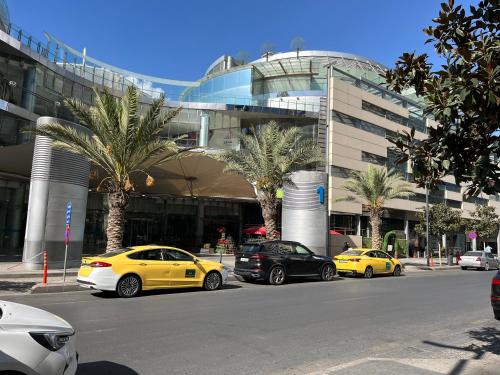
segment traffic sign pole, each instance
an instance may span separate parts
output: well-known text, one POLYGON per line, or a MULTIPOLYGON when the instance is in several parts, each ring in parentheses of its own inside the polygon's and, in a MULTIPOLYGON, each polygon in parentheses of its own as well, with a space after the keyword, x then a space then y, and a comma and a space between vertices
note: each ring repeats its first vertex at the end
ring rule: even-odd
POLYGON ((63 280, 63 284, 65 283, 67 266, 67 260, 68 246, 70 239, 70 226, 71 220, 72 202, 68 202, 66 208, 66 219, 65 240, 65 250, 64 263, 63 280))

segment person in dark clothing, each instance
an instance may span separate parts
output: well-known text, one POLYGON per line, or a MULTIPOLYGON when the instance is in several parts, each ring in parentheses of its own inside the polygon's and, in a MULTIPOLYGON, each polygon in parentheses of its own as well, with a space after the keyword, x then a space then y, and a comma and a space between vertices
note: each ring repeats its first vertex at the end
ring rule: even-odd
POLYGON ((348 242, 345 242, 342 248, 342 251, 347 251, 349 248, 349 246, 348 242))

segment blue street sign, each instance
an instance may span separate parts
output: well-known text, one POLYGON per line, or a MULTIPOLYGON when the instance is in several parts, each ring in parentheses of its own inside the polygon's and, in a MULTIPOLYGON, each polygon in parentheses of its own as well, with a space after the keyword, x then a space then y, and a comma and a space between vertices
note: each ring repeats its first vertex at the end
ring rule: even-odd
POLYGON ((316 190, 316 192, 319 196, 319 202, 320 204, 324 204, 325 194, 325 190, 323 186, 319 186, 316 190))
POLYGON ((67 203, 66 212, 66 226, 69 226, 71 221, 72 201, 67 203))

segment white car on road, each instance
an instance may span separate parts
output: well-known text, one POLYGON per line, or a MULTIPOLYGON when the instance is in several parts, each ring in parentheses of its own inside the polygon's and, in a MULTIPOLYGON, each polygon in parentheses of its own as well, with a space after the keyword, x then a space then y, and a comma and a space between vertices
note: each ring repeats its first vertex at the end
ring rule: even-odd
POLYGON ((43 310, 20 304, 0 300, 0 373, 5 372, 22 375, 72 375, 76 373, 77 365, 77 354, 75 348, 75 332, 71 325, 60 317, 43 310))
POLYGON ((470 268, 482 269, 487 271, 491 269, 499 269, 500 266, 498 258, 492 254, 488 252, 482 251, 467 251, 461 258, 459 264, 463 270, 470 268))

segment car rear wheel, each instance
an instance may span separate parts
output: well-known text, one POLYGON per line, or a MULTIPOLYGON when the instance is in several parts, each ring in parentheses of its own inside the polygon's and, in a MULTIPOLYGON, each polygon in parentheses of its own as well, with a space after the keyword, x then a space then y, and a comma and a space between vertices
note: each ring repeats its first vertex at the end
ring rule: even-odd
POLYGON ((142 288, 141 281, 139 277, 135 275, 126 275, 120 279, 117 285, 116 291, 119 296, 123 298, 127 298, 134 297, 138 295, 142 288))
POLYGON ((275 266, 270 272, 269 277, 269 283, 272 285, 281 285, 284 283, 285 279, 285 271, 283 267, 279 266, 275 266))
POLYGON ((204 281, 203 286, 205 290, 211 291, 219 289, 222 287, 222 277, 220 273, 216 271, 211 271, 213 272, 208 273, 204 281))
POLYGON ((327 264, 323 266, 321 273, 321 280, 324 281, 332 281, 334 278, 336 272, 335 268, 336 267, 331 264, 327 264))
POLYGON ((398 265, 396 265, 393 272, 393 276, 400 276, 401 274, 401 267, 398 265))
POLYGON ((461 266, 462 271, 463 270, 467 270, 467 267, 463 266, 461 266))
POLYGON ((485 269, 485 271, 489 271, 490 267, 489 268, 489 263, 485 263, 484 271, 485 269))
POLYGON ((494 315, 495 319, 500 320, 500 310, 492 310, 494 311, 494 315))
POLYGON ((367 266, 364 273, 364 278, 367 278, 368 279, 373 277, 373 268, 371 266, 367 266))

